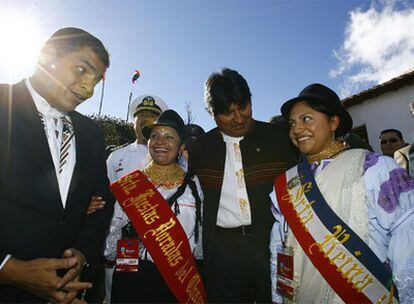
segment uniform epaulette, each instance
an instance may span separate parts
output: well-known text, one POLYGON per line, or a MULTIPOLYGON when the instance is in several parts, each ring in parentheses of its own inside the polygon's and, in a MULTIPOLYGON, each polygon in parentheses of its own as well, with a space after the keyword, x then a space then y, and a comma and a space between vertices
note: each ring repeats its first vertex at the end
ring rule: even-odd
POLYGON ((114 146, 113 151, 115 151, 119 149, 123 148, 131 144, 132 143, 125 143, 125 144, 118 146, 114 146))
POLYGON ((105 149, 105 151, 109 154, 115 151, 125 147, 131 143, 125 143, 127 144, 119 145, 120 146, 112 145, 108 145, 105 149))

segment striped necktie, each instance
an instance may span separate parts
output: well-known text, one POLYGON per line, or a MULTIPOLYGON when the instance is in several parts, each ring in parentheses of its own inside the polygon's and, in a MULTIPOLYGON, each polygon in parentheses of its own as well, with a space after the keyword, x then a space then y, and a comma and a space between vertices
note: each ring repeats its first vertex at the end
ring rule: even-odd
POLYGON ((62 118, 62 137, 60 149, 59 173, 60 174, 61 174, 64 168, 67 161, 70 150, 71 142, 71 140, 74 135, 73 127, 71 122, 65 116, 63 117, 62 118))

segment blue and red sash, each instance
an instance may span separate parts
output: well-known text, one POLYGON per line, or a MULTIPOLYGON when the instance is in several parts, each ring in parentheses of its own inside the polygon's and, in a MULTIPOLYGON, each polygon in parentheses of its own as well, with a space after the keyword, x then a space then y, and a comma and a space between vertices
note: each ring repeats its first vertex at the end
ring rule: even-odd
POLYGON ((191 252, 187 237, 179 221, 163 197, 141 171, 137 170, 123 177, 111 185, 111 189, 118 201, 120 205, 128 216, 133 226, 139 235, 141 240, 151 255, 153 260, 167 284, 179 303, 192 303, 201 304, 206 303, 206 296, 202 280, 195 265, 194 257, 191 252))
POLYGON ((307 161, 306 160, 275 179, 275 186, 279 207, 293 233, 303 250, 334 291, 347 303, 398 303, 393 285, 391 274, 385 266, 357 234, 338 217, 325 200, 317 185, 307 161))

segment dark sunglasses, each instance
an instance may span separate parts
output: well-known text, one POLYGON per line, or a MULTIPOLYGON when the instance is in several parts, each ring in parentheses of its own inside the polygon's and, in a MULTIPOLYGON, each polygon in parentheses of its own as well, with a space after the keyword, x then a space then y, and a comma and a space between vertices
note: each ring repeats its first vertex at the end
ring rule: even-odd
POLYGON ((380 140, 381 145, 388 144, 386 143, 394 144, 398 142, 398 139, 394 138, 390 138, 390 139, 387 140, 387 139, 380 140))

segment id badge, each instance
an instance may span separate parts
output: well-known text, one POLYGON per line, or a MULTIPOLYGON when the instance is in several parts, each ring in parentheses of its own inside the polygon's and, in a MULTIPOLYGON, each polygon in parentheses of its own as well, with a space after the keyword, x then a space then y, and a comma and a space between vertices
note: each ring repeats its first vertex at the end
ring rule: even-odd
POLYGON ((294 292, 293 281, 294 277, 293 258, 294 260, 293 254, 293 250, 289 250, 292 249, 288 247, 281 252, 277 252, 277 290, 279 294, 288 299, 293 301, 294 292))
POLYGON ((138 272, 139 256, 139 239, 122 239, 117 241, 117 254, 116 258, 115 271, 120 272, 138 272))

